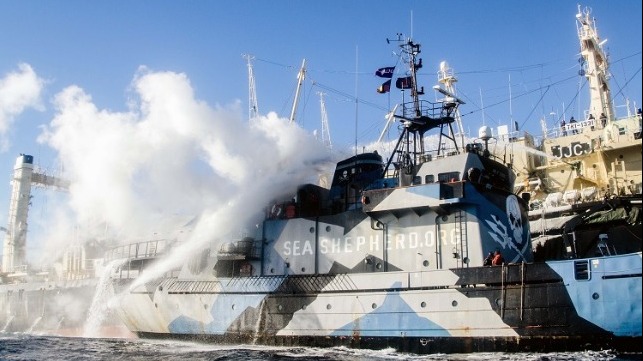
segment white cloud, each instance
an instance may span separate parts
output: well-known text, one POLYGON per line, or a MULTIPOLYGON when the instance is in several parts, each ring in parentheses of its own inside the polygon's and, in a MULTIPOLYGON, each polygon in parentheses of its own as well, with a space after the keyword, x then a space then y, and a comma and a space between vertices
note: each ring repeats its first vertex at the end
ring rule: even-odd
POLYGON ((7 74, 2 78, 0 78, 0 149, 5 152, 9 144, 6 135, 16 117, 28 108, 33 108, 39 110, 43 109, 40 97, 45 83, 43 79, 39 78, 30 65, 23 63, 18 65, 18 70, 7 74))
POLYGON ((56 150, 71 182, 68 207, 75 216, 79 229, 92 229, 91 225, 97 226, 94 233, 86 232, 85 238, 97 237, 105 232, 105 227, 116 232, 125 241, 158 233, 166 233, 178 229, 188 217, 198 216, 200 220, 183 252, 193 251, 215 240, 234 234, 275 197, 294 193, 299 183, 316 181, 318 168, 323 166, 328 154, 322 144, 296 125, 272 113, 260 117, 249 124, 245 119, 239 103, 228 106, 211 106, 197 99, 186 75, 172 72, 155 72, 142 68, 135 76, 131 87, 133 97, 126 112, 113 112, 101 109, 93 103, 91 96, 75 85, 67 88, 55 96, 56 115, 38 139, 56 150))

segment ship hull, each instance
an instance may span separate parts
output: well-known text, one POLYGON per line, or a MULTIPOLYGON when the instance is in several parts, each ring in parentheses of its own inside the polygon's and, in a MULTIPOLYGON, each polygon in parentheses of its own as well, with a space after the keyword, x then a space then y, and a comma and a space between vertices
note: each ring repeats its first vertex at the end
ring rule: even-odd
POLYGON ((133 290, 122 297, 118 306, 119 314, 130 330, 141 337, 186 339, 232 343, 316 346, 343 346, 374 349, 392 347, 398 350, 417 353, 503 351, 551 351, 613 348, 625 351, 640 351, 641 331, 641 252, 634 254, 601 258, 421 272, 394 272, 383 274, 346 274, 315 276, 244 277, 192 281, 169 278, 133 290))
POLYGON ((62 336, 84 336, 90 332, 92 337, 114 337, 123 338, 136 337, 120 321, 113 313, 108 311, 100 315, 100 323, 87 328, 91 310, 93 298, 96 291, 98 279, 83 279, 61 282, 48 281, 7 284, 0 284, 0 332, 11 333, 32 333, 62 336))
POLYGON ((632 352, 640 352, 641 337, 608 337, 598 336, 594 337, 578 336, 530 336, 518 337, 402 337, 371 337, 361 336, 357 337, 335 336, 274 336, 263 338, 252 338, 235 335, 204 335, 162 334, 142 332, 137 334, 140 338, 224 344, 245 344, 287 347, 344 347, 358 349, 380 350, 392 348, 399 352, 405 352, 417 354, 493 352, 563 352, 589 350, 601 350, 610 349, 625 353, 632 352))

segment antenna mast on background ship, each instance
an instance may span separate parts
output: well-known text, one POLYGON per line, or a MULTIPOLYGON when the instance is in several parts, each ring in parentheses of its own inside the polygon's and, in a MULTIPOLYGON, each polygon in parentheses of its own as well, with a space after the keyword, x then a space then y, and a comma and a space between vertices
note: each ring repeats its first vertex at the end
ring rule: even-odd
POLYGON ((600 41, 594 19, 590 17, 591 10, 587 8, 581 11, 581 6, 578 4, 578 12, 576 16, 578 35, 580 41, 581 53, 581 64, 582 68, 579 72, 580 75, 586 77, 589 83, 590 95, 590 101, 589 114, 585 114, 587 118, 591 113, 597 120, 602 112, 610 122, 615 118, 608 79, 609 79, 608 68, 609 66, 607 56, 603 50, 602 45, 608 40, 600 41))
POLYGON ((258 116, 258 104, 256 96, 255 82, 252 63, 251 60, 255 58, 247 53, 242 55, 247 61, 248 70, 249 86, 249 119, 250 121, 254 119, 258 116))
POLYGON ((325 94, 322 92, 318 92, 320 97, 321 119, 321 124, 322 128, 321 133, 321 138, 322 142, 327 149, 332 149, 331 140, 329 130, 328 118, 325 105, 324 96, 325 94))
POLYGON ((307 60, 303 59, 302 64, 300 70, 298 74, 298 82, 295 96, 291 113, 290 118, 290 123, 293 123, 295 120, 295 116, 298 104, 301 87, 305 78, 306 69, 305 66, 306 61, 307 60))

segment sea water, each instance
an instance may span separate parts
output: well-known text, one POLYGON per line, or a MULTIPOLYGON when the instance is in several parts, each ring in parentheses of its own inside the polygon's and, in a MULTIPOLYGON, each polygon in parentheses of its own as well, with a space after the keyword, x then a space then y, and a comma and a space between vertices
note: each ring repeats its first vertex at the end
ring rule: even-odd
POLYGON ((5 334, 0 334, 0 360, 63 360, 67 361, 84 360, 146 360, 161 361, 240 360, 269 360, 273 361, 284 360, 292 361, 297 360, 418 360, 540 360, 545 361, 568 360, 641 360, 641 354, 620 354, 610 351, 593 351, 562 353, 482 353, 417 355, 397 352, 391 349, 379 350, 358 350, 341 347, 327 348, 292 347, 279 347, 252 345, 224 345, 177 341, 168 341, 133 339, 112 339, 44 336, 29 334, 5 334))

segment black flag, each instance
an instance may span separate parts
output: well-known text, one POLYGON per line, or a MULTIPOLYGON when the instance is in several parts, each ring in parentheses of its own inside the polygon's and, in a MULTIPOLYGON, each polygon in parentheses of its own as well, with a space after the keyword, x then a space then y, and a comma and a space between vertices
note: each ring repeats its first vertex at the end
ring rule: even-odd
POLYGON ((396 83, 396 87, 399 89, 411 89, 412 87, 412 77, 408 76, 410 77, 398 78, 397 77, 396 83))
POLYGON ((379 87, 378 86, 377 92, 382 94, 390 91, 391 84, 391 80, 390 79, 385 82, 379 87))

